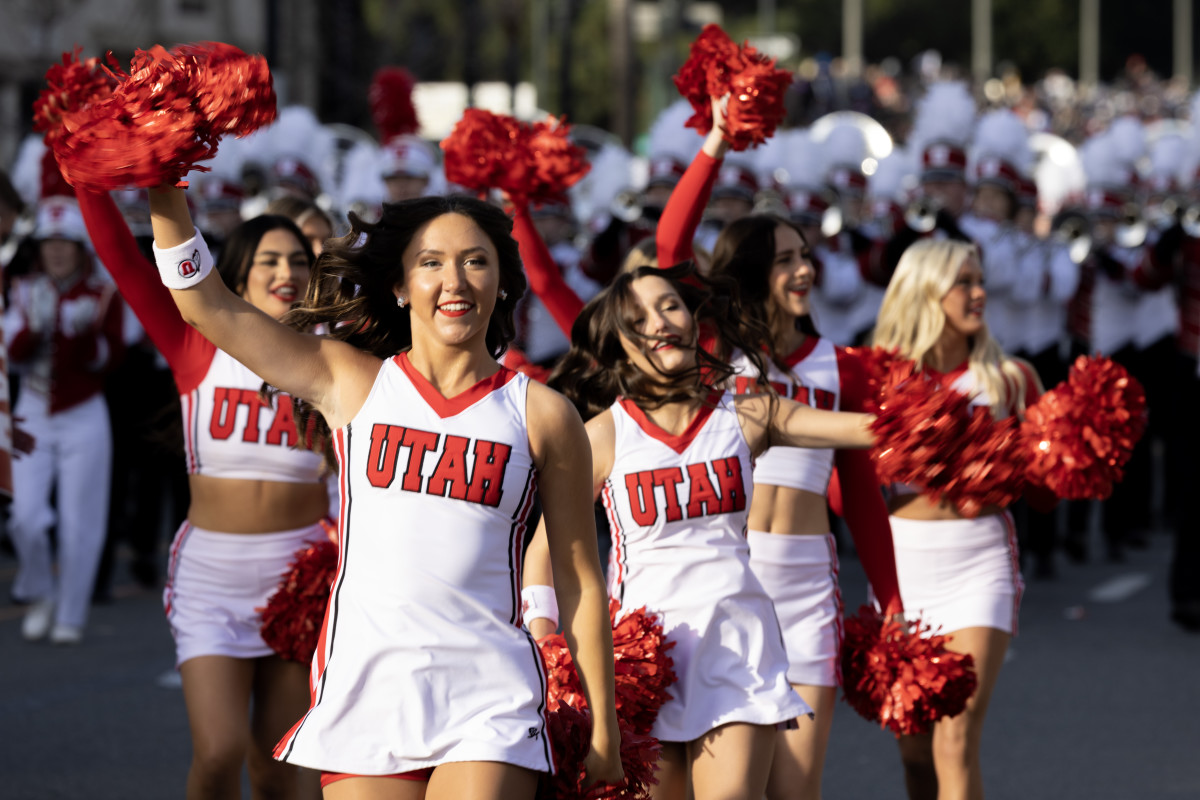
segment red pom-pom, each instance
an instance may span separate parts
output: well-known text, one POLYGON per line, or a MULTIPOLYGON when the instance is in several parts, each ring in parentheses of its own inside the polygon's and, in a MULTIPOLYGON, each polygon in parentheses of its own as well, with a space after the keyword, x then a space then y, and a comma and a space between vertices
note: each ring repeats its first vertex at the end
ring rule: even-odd
POLYGON ((77 113, 83 107, 102 101, 110 95, 117 82, 113 72, 105 68, 105 60, 113 69, 120 70, 111 53, 107 53, 104 62, 99 57, 80 61, 81 48, 76 48, 72 53, 62 53, 62 63, 52 66, 45 75, 47 86, 41 92, 33 107, 33 127, 35 131, 45 133, 49 147, 63 134, 61 128, 64 117, 77 113))
MULTIPOLYGON (((613 628, 615 687, 615 703, 619 719, 636 733, 648 734, 661 707, 670 697, 667 690, 676 680, 672 659, 667 653, 675 644, 664 640, 662 627, 655 615, 647 613, 644 607, 634 610, 617 620, 620 604, 610 599, 610 618, 613 628)), ((552 710, 565 704, 584 711, 587 707, 580 680, 564 638, 557 633, 538 640, 546 668, 548 688, 548 707, 552 710)))
POLYGON ((570 126, 561 119, 551 117, 549 120, 533 123, 527 140, 530 156, 534 165, 534 180, 525 191, 526 199, 533 202, 555 198, 579 181, 591 168, 583 148, 575 144, 569 137, 570 126))
MULTIPOLYGON (((275 120, 275 97, 265 61, 222 43, 200 43, 181 46, 171 53, 159 46, 135 53, 129 73, 107 70, 118 82, 111 92, 96 91, 72 94, 73 106, 56 117, 45 104, 42 117, 50 127, 46 136, 66 180, 73 185, 105 190, 129 186, 150 187, 178 181, 184 174, 215 155, 220 137, 225 134, 244 135, 275 120)), ((61 76, 52 69, 48 76, 53 88, 61 76)))
POLYGON ((656 615, 647 613, 644 607, 636 609, 617 620, 616 616, 621 606, 614 600, 610 600, 610 617, 613 622, 613 639, 615 660, 616 702, 618 717, 639 734, 648 734, 661 707, 671 696, 667 690, 676 680, 672 659, 667 651, 674 647, 675 643, 664 639, 662 626, 656 615))
POLYGON ((879 442, 872 453, 881 482, 916 484, 936 502, 945 499, 953 503, 963 516, 974 517, 990 506, 1006 506, 1019 498, 1026 482, 1024 464, 1015 419, 995 420, 986 408, 971 410, 969 397, 939 383, 924 372, 911 372, 911 362, 896 361, 886 382, 873 429, 879 442))
POLYGON ((896 736, 928 732, 932 723, 944 717, 952 717, 962 712, 977 686, 972 655, 945 650, 946 635, 929 634, 929 627, 914 623, 914 631, 907 631, 904 624, 883 617, 873 608, 864 605, 856 616, 846 618, 841 657, 844 699, 863 717, 893 731, 896 736))
POLYGON ((693 107, 694 113, 684 125, 707 135, 713 125, 711 99, 729 95, 725 129, 721 132, 733 150, 738 151, 757 146, 772 136, 784 117, 784 95, 793 78, 789 72, 775 68, 775 61, 764 56, 748 44, 738 47, 718 25, 708 24, 692 44, 688 59, 673 78, 677 88, 693 107))
POLYGON ((913 370, 912 362, 900 359, 895 349, 886 349, 879 347, 862 346, 844 348, 847 354, 856 358, 865 370, 867 382, 867 404, 869 410, 876 411, 886 389, 901 379, 910 376, 913 370))
POLYGON ((584 150, 568 139, 569 126, 556 118, 530 126, 511 117, 477 109, 468 109, 447 138, 441 142, 447 180, 482 194, 490 189, 501 189, 517 204, 554 199, 576 182, 590 169, 584 150))
POLYGON ((1026 410, 1021 435, 1029 462, 1027 476, 1032 483, 1046 487, 1062 499, 1106 499, 1123 476, 1123 468, 1146 427, 1146 405, 1143 388, 1123 367, 1107 358, 1080 356, 1074 364, 1067 380, 1047 392, 1026 410))
POLYGON ((538 800, 642 800, 649 797, 650 786, 658 782, 654 775, 661 748, 659 742, 652 737, 640 735, 622 724, 620 754, 624 775, 624 781, 618 785, 593 785, 590 789, 584 790, 584 762, 589 750, 592 723, 590 713, 563 705, 547 714, 547 727, 557 772, 552 776, 542 776, 536 796, 538 800))
POLYGON ((338 562, 338 547, 330 541, 323 541, 297 551, 287 573, 283 577, 278 589, 274 592, 263 609, 261 634, 264 642, 283 658, 304 663, 310 663, 317 644, 338 562))
POLYGON ((380 134, 381 140, 386 142, 399 135, 416 133, 420 128, 412 96, 417 81, 409 71, 401 67, 383 67, 376 72, 368 91, 368 98, 372 119, 380 134))

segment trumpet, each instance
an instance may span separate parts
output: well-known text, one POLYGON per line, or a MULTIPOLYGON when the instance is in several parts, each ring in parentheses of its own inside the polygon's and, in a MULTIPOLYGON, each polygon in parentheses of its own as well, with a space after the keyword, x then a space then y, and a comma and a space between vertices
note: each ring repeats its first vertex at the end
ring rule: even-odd
POLYGON ((1159 203, 1147 207, 1146 214, 1149 224, 1161 231, 1177 223, 1182 227, 1186 235, 1193 238, 1200 238, 1200 204, 1186 204, 1183 199, 1176 197, 1167 197, 1159 203))
POLYGON ((630 224, 642 217, 644 210, 640 193, 631 189, 626 189, 617 194, 610 205, 609 210, 613 217, 630 224))
POLYGON ((1069 257, 1073 263, 1080 264, 1086 260, 1092 249, 1091 223, 1088 217, 1080 211, 1069 211, 1063 213, 1055 220, 1051 237, 1053 241, 1067 248, 1069 257))
POLYGON ((1141 246, 1145 243, 1149 229, 1149 225, 1136 204, 1130 203, 1122 207, 1113 234, 1113 241, 1119 246, 1125 248, 1136 248, 1141 246))
POLYGON ((909 204, 904 213, 904 221, 911 229, 920 233, 928 233, 934 230, 937 224, 937 215, 941 206, 930 198, 922 197, 909 204))

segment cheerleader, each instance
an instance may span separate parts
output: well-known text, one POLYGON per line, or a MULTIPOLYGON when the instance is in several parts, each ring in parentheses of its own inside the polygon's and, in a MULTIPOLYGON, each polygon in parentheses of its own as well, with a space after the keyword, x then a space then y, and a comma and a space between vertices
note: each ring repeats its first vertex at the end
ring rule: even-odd
MULTIPOLYGON (((1012 516, 1003 508, 988 507, 976 518, 964 518, 951 503, 933 501, 913 488, 893 485, 889 503, 899 589, 907 614, 950 636, 947 648, 972 654, 979 686, 962 714, 936 722, 930 735, 901 737, 900 746, 910 798, 983 798, 980 758, 980 738, 990 698, 1011 637, 1015 634, 1022 587, 1012 516)), ((1005 356, 989 334, 984 318, 987 293, 976 247, 963 242, 925 240, 910 246, 901 258, 885 294, 876 329, 874 344, 915 362, 919 369, 944 385, 972 396, 972 404, 1000 418, 1021 414, 1040 392, 1038 380, 1028 365, 1005 356)))
POLYGON ((602 580, 590 521, 585 432, 566 399, 495 362, 512 336, 512 313, 525 285, 509 222, 498 209, 469 198, 425 198, 386 206, 379 224, 366 224, 352 215, 349 235, 327 243, 304 304, 289 320, 302 330, 326 323, 332 333, 322 338, 282 325, 210 278, 211 258, 192 224, 183 192, 166 188, 152 193, 152 221, 160 272, 185 320, 272 385, 311 405, 318 435, 328 428, 340 475, 339 564, 312 668, 310 708, 275 747, 277 759, 321 770, 326 797, 533 798, 539 772, 553 771, 545 720, 545 680, 537 647, 521 626, 519 591, 520 548, 536 485, 548 527, 570 644, 595 718, 586 768, 588 781, 620 780, 610 632, 602 580))
MULTIPOLYGON (((172 542, 163 604, 173 634, 193 744, 187 789, 188 798, 238 797, 242 764, 246 763, 254 793, 317 796, 317 776, 274 761, 271 748, 307 705, 307 665, 283 660, 262 640, 260 613, 296 551, 327 536, 322 523, 329 508, 321 455, 302 449, 289 398, 281 397, 269 405, 258 399, 263 379, 187 325, 144 257, 116 205, 107 194, 80 191, 81 209, 99 255, 172 372, 180 397, 191 503, 185 520, 172 542)), ((307 288, 312 255, 300 230, 284 216, 262 216, 240 225, 226 238, 217 272, 228 287, 269 317, 282 317, 307 288)))
MULTIPOLYGON (((815 713, 815 724, 802 724, 779 732, 767 797, 819 798, 823 764, 835 707, 842 615, 836 547, 830 528, 826 499, 835 462, 843 491, 851 493, 854 501, 843 506, 856 547, 882 607, 898 612, 900 608, 887 514, 871 462, 865 452, 773 447, 756 460, 753 479, 755 490, 749 517, 750 564, 772 600, 780 620, 789 661, 788 680, 815 713)), ((759 377, 765 378, 780 395, 817 408, 861 411, 867 395, 865 371, 855 357, 818 336, 811 317, 811 295, 816 277, 812 253, 802 230, 793 223, 771 215, 752 215, 730 223, 719 235, 713 256, 713 274, 726 276, 737 288, 748 313, 769 331, 765 374, 744 351, 734 351, 730 358, 739 371, 731 386, 738 395, 758 391, 759 377)), ((657 235, 660 257, 686 259, 713 177, 728 146, 720 135, 721 104, 713 103, 715 126, 681 182, 686 190, 673 194, 664 211, 657 235)))
MULTIPOLYGON (((752 507, 751 462, 770 447, 868 447, 872 442, 866 415, 829 413, 768 394, 740 397, 717 389, 732 378, 737 368, 707 353, 700 340, 711 335, 727 346, 738 347, 764 376, 768 371, 753 332, 765 333, 756 323, 740 324, 745 317, 728 280, 710 284, 685 264, 663 270, 644 266, 622 274, 583 310, 573 329, 572 348, 551 380, 586 411, 593 466, 593 492, 606 508, 612 537, 608 592, 626 610, 644 607, 661 619, 678 678, 651 731, 664 744, 654 798, 683 798, 691 785, 695 798, 761 798, 766 788, 778 725, 792 725, 811 710, 789 685, 787 655, 771 600, 750 566, 746 536, 747 510, 752 507)), ((553 556, 536 535, 527 558, 526 583, 534 604, 552 608, 554 598, 536 599, 548 583, 553 556)))

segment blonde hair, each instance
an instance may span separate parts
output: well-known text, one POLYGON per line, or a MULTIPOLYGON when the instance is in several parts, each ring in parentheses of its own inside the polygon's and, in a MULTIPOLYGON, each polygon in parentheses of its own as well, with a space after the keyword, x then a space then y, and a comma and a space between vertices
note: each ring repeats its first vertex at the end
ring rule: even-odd
MULTIPOLYGON (((913 360, 920 367, 927 366, 927 358, 942 337, 947 318, 940 302, 953 287, 966 259, 980 260, 976 245, 959 241, 925 239, 915 243, 904 251, 885 293, 874 332, 873 344, 884 349, 895 349, 900 356, 913 360)), ((978 387, 990 397, 993 416, 1000 418, 1013 414, 1023 415, 1027 380, 1025 371, 1013 360, 1005 355, 984 324, 979 333, 969 338, 968 365, 978 387)))

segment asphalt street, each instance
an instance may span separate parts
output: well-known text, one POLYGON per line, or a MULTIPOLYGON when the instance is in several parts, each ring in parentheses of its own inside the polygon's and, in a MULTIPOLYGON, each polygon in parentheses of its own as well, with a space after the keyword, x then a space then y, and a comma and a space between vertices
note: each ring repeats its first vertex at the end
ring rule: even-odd
MULTIPOLYGON (((1029 581, 1021 610, 1021 626, 993 699, 983 746, 987 798, 1054 798, 1061 800, 1173 800, 1200 798, 1200 635, 1186 633, 1168 621, 1165 581, 1170 537, 1161 532, 1150 537, 1148 550, 1131 550, 1125 563, 1060 564, 1057 580, 1029 581)), ((190 751, 186 717, 173 666, 173 648, 157 592, 140 588, 128 576, 127 559, 121 558, 112 602, 94 607, 85 642, 73 647, 24 642, 20 635, 20 607, 0 604, 0 799, 152 800, 182 798, 190 751)), ((904 800, 901 769, 893 737, 839 704, 823 783, 825 799, 904 800)), ((857 561, 845 557, 841 577, 848 612, 864 598, 865 582, 857 561)), ((7 597, 16 564, 9 555, 0 555, 0 597, 7 597)))

